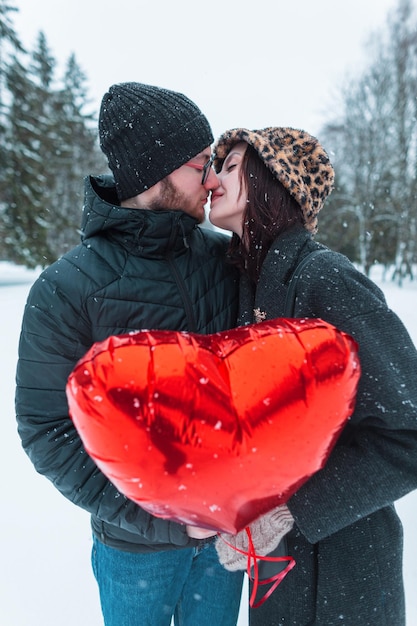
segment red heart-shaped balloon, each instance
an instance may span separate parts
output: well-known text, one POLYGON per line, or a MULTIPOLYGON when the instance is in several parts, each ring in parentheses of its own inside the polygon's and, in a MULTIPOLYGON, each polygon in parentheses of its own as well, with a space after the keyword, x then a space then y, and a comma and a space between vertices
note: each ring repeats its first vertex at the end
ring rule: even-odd
POLYGON ((264 512, 285 501, 315 472, 323 466, 338 434, 352 411, 360 371, 356 344, 352 338, 321 320, 290 320, 278 319, 207 336, 173 331, 146 331, 110 338, 93 346, 70 375, 67 388, 70 413, 86 449, 98 466, 122 493, 156 516, 230 533, 239 531, 264 512))

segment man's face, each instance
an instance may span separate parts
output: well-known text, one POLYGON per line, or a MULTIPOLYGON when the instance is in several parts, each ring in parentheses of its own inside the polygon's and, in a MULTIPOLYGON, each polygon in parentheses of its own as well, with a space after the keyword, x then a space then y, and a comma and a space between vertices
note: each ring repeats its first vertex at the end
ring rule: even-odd
POLYGON ((210 159, 211 153, 210 146, 198 154, 192 159, 159 182, 159 188, 158 193, 147 207, 153 209, 161 209, 182 210, 193 217, 197 219, 199 223, 203 222, 205 218, 205 212, 204 208, 210 191, 217 188, 219 184, 217 177, 213 169, 210 167, 204 186, 202 182, 203 168, 210 159))

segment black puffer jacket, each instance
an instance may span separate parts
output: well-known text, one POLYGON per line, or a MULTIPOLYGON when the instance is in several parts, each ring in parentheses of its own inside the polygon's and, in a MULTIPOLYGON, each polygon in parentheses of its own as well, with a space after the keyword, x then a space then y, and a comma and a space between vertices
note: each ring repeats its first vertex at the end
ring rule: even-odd
POLYGON ((153 517, 121 495, 88 457, 69 417, 65 389, 68 376, 75 364, 95 342, 113 335, 140 329, 188 330, 204 334, 215 332, 235 326, 237 305, 237 285, 235 273, 224 261, 227 237, 198 227, 195 219, 180 211, 156 211, 121 208, 117 206, 112 178, 104 177, 86 179, 86 193, 82 229, 82 243, 44 271, 31 289, 24 314, 17 372, 16 409, 19 433, 25 450, 38 471, 48 477, 69 500, 92 513, 93 531, 107 544, 126 550, 141 551, 186 547, 197 543, 188 538, 182 525, 153 517))

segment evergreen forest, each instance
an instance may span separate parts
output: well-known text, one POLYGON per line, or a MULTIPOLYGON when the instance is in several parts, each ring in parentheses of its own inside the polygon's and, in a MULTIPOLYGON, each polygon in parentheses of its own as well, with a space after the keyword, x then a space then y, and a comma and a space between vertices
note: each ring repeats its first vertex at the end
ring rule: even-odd
MULTIPOLYGON (((368 43, 366 68, 338 88, 337 97, 318 136, 329 154, 336 171, 336 187, 326 203, 326 209, 320 216, 317 240, 345 254, 368 274, 373 264, 380 263, 400 286, 405 277, 413 279, 413 267, 417 262, 417 18, 413 0, 399 0, 381 31, 373 34, 368 43)), ((102 173, 108 168, 98 145, 97 132, 97 111, 92 110, 88 97, 87 78, 73 53, 68 59, 63 74, 57 77, 57 64, 44 32, 40 32, 33 50, 25 50, 14 27, 13 16, 16 9, 6 0, 0 0, 0 259, 33 268, 48 265, 79 241, 84 176, 89 173, 102 173)))

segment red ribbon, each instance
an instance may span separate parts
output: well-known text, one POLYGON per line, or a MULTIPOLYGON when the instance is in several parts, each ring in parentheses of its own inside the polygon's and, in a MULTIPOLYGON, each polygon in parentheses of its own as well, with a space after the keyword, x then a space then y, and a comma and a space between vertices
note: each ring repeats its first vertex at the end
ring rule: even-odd
POLYGON ((247 569, 247 573, 250 580, 254 582, 249 602, 250 608, 258 608, 267 600, 289 572, 292 570, 296 563, 293 557, 289 556, 275 557, 257 555, 253 542, 250 528, 246 526, 245 530, 248 537, 248 553, 227 542, 221 534, 219 535, 227 545, 240 553, 248 556, 247 569), (267 579, 259 579, 258 561, 279 562, 288 561, 288 565, 279 573, 267 579), (255 603, 257 592, 260 585, 264 585, 272 583, 272 585, 259 601, 255 603), (253 576, 251 572, 253 566, 253 576))

